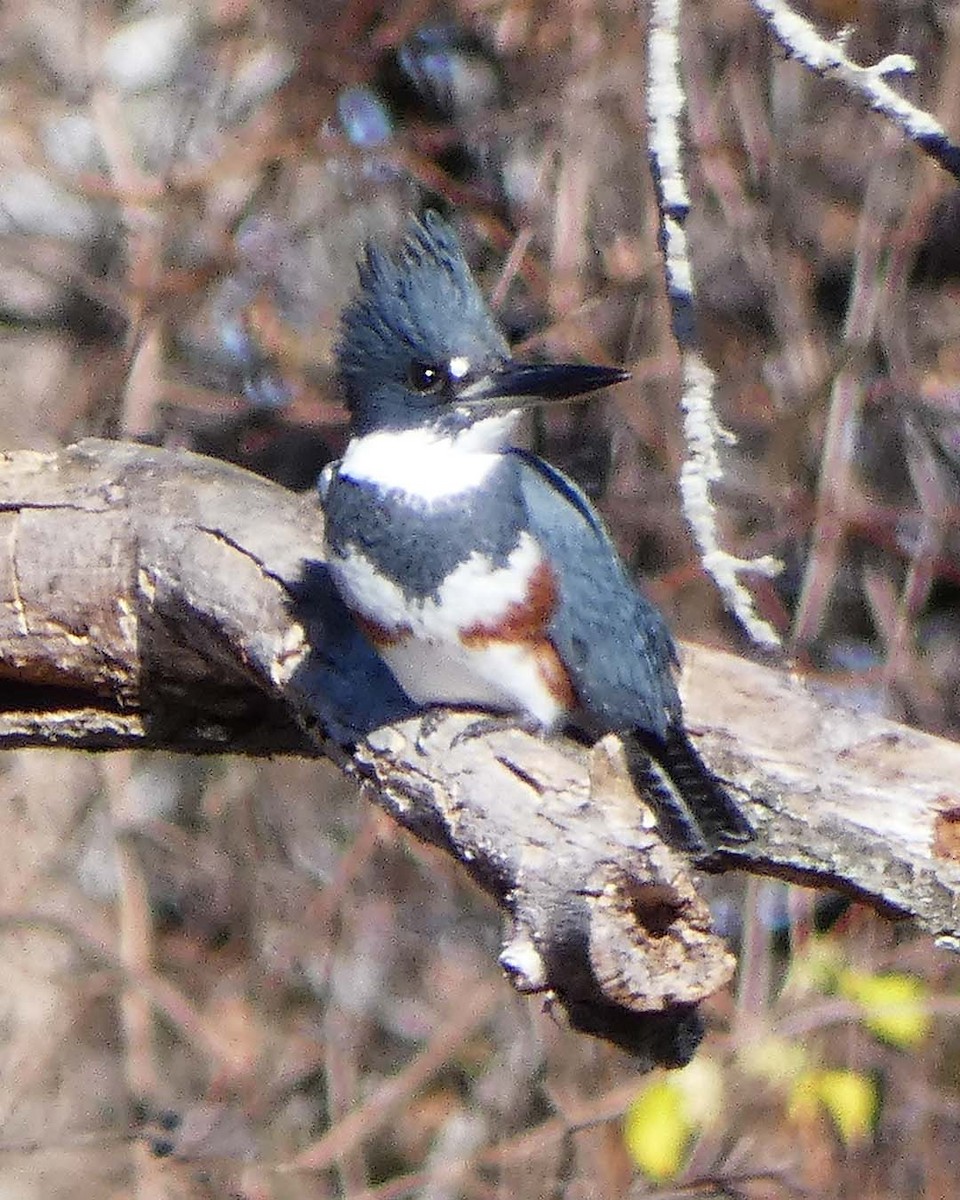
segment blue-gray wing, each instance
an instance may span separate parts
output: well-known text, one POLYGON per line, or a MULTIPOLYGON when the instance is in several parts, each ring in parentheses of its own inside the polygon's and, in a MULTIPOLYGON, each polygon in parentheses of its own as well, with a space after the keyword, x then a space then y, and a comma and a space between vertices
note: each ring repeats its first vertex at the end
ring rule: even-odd
POLYGON ((670 632, 661 614, 630 579, 601 520, 583 492, 560 472, 526 451, 511 451, 530 531, 555 569, 558 601, 547 633, 568 672, 588 724, 599 731, 638 729, 665 740, 669 728, 680 723, 680 703, 673 676, 676 654, 670 632))

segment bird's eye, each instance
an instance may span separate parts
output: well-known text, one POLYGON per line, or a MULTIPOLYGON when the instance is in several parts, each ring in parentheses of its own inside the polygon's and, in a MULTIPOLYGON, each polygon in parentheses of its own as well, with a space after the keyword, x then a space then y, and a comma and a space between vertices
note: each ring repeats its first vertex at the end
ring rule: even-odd
POLYGON ((408 375, 408 382, 413 390, 422 394, 432 393, 440 390, 447 383, 448 373, 443 366, 416 361, 411 364, 408 375))

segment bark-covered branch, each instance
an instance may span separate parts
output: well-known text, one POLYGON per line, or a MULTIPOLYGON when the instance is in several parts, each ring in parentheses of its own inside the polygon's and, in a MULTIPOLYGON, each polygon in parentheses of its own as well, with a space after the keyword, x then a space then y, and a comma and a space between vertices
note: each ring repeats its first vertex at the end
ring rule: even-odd
MULTIPOLYGON (((711 927, 686 863, 657 840, 650 813, 628 785, 616 739, 608 738, 591 751, 561 739, 548 742, 514 730, 457 740, 471 717, 418 718, 340 609, 323 569, 321 517, 316 503, 228 465, 187 454, 101 441, 89 441, 53 454, 16 453, 0 458, 0 746, 55 745, 92 749, 140 746, 206 752, 333 754, 405 827, 453 854, 500 903, 510 922, 501 961, 518 988, 557 1000, 574 1024, 659 1060, 682 1061, 697 1040, 696 1002, 726 983, 734 963, 711 927)), ((936 936, 956 944, 960 938, 957 859, 960 847, 960 746, 879 719, 832 708, 789 674, 699 647, 685 648, 684 689, 688 723, 708 764, 743 801, 759 832, 755 843, 727 855, 726 865, 846 888, 917 921, 936 936)))

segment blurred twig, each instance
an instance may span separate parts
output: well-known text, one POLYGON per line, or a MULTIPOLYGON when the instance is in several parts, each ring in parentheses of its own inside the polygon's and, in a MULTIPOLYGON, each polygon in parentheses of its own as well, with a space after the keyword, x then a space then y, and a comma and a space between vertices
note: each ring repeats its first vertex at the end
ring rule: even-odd
POLYGON ((652 6, 648 56, 648 105, 650 120, 649 142, 660 226, 660 236, 674 336, 682 357, 682 402, 684 430, 689 455, 681 473, 680 484, 685 513, 698 544, 703 564, 731 609, 751 637, 762 647, 777 648, 781 640, 772 625, 757 614, 751 595, 740 578, 745 574, 772 577, 781 567, 771 555, 747 561, 721 548, 711 488, 722 476, 718 444, 732 437, 721 425, 713 405, 715 378, 698 345, 695 327, 693 274, 684 226, 690 205, 684 173, 680 120, 685 102, 680 73, 679 0, 656 0, 652 6))
POLYGON ((487 1018, 498 998, 498 989, 491 985, 466 999, 462 1007, 432 1038, 417 1058, 383 1083, 376 1093, 333 1125, 327 1134, 300 1153, 289 1166, 293 1170, 318 1172, 346 1157, 389 1120, 396 1110, 421 1088, 431 1076, 448 1064, 452 1052, 464 1042, 487 1018))
POLYGON ((860 66, 847 56, 844 31, 831 40, 823 37, 810 22, 781 0, 754 0, 754 5, 786 52, 817 74, 835 77, 852 93, 867 101, 872 109, 891 120, 902 132, 955 178, 960 178, 960 149, 930 113, 912 104, 888 85, 888 79, 913 73, 917 65, 908 54, 890 54, 871 66, 860 66))

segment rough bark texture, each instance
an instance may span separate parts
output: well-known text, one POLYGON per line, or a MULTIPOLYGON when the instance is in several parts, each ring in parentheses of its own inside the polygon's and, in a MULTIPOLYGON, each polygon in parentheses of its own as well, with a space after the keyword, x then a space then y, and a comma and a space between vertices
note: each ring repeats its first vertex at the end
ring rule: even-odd
MULTIPOLYGON (((698 1041, 696 1003, 729 980, 734 961, 711 927, 687 864, 657 838, 650 812, 629 786, 617 739, 607 738, 592 750, 511 730, 458 739, 470 716, 417 717, 336 602, 322 565, 322 522, 317 504, 231 466, 196 456, 110 442, 88 441, 54 454, 17 453, 0 458, 0 746, 53 745, 90 749, 142 746, 203 752, 331 754, 405 827, 450 852, 501 903, 509 922, 501 962, 519 990, 542 993, 561 1006, 574 1026, 627 1046, 652 1061, 683 1062, 698 1041)), ((706 762, 743 802, 758 830, 756 842, 725 855, 724 865, 844 888, 917 921, 946 944, 959 945, 960 746, 900 726, 832 707, 787 673, 699 647, 686 647, 683 689, 688 723, 706 762)))

